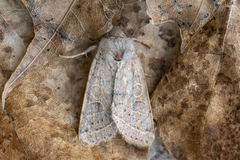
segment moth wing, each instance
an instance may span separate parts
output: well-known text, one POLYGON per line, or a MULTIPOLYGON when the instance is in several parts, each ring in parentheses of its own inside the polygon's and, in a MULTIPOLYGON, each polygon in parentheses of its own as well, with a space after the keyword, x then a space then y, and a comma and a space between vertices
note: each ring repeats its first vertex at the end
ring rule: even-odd
POLYGON ((97 53, 95 57, 91 66, 83 103, 80 121, 79 130, 79 138, 83 144, 83 145, 92 147, 98 144, 103 141, 108 141, 114 137, 118 131, 118 130, 111 116, 111 107, 113 94, 114 80, 115 75, 116 71, 115 66, 111 66, 105 57, 106 55, 105 53, 101 53, 101 47, 97 53))
POLYGON ((154 126, 149 97, 148 92, 147 86, 145 80, 145 75, 142 68, 140 61, 138 57, 135 53, 135 51, 130 51, 130 53, 124 53, 124 57, 121 62, 116 74, 115 81, 113 102, 112 107, 112 116, 114 121, 120 132, 126 141, 140 147, 150 147, 155 138, 154 133, 154 126))

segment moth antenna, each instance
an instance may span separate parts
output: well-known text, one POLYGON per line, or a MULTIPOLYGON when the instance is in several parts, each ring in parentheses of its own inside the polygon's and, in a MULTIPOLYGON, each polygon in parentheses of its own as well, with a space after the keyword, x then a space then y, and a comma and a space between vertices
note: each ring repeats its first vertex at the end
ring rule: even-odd
POLYGON ((86 55, 87 58, 87 53, 93 51, 97 49, 97 45, 93 45, 89 47, 84 51, 78 54, 70 56, 66 56, 59 54, 60 57, 65 58, 74 58, 82 55, 86 55))
POLYGON ((146 44, 142 42, 135 38, 132 39, 134 40, 132 41, 137 42, 143 45, 149 49, 151 48, 146 44))

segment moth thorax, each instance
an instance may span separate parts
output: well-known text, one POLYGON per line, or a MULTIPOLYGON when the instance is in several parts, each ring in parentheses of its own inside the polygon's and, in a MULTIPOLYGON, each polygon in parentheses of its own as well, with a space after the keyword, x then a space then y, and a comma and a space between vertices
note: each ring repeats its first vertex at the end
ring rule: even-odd
POLYGON ((126 51, 125 44, 125 40, 120 38, 121 39, 115 39, 114 44, 115 44, 114 47, 113 56, 114 60, 119 61, 121 61, 124 55, 125 49, 126 51))

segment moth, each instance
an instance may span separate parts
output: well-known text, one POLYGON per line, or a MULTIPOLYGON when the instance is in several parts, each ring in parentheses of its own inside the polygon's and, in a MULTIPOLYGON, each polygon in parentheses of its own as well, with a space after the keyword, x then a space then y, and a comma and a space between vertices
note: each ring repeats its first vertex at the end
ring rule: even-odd
MULTIPOLYGON (((86 89, 82 109, 79 128, 79 138, 83 145, 91 147, 98 145, 102 142, 110 141, 118 133, 120 133, 128 143, 141 147, 150 147, 155 138, 154 133, 154 126, 147 86, 145 80, 145 75, 139 59, 135 52, 132 38, 127 38, 121 29, 117 27, 114 27, 107 36, 106 38, 102 38, 97 49, 96 55, 92 63, 89 75, 86 89)), ((92 49, 88 49, 85 53, 95 48, 93 46, 92 49)))

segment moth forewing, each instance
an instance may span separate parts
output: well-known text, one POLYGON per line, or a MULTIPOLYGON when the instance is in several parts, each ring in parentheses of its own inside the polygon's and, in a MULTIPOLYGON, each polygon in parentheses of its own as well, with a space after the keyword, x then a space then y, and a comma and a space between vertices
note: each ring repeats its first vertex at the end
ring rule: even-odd
POLYGON ((114 81, 115 75, 117 68, 117 63, 113 60, 111 51, 106 47, 112 44, 110 43, 112 42, 105 38, 100 41, 100 43, 95 57, 91 66, 84 98, 84 102, 83 102, 81 115, 79 129, 79 138, 83 145, 92 147, 97 145, 101 142, 108 141, 112 139, 117 134, 118 130, 115 124, 112 119, 111 114, 111 108, 113 93, 114 81))
POLYGON ((154 125, 152 115, 150 102, 147 87, 145 80, 144 73, 139 59, 135 52, 135 49, 133 45, 133 41, 130 39, 126 39, 126 45, 127 45, 123 58, 120 63, 115 77, 114 92, 112 108, 112 116, 115 123, 120 132, 127 142, 135 145, 141 147, 150 147, 155 138, 154 133, 154 125))

